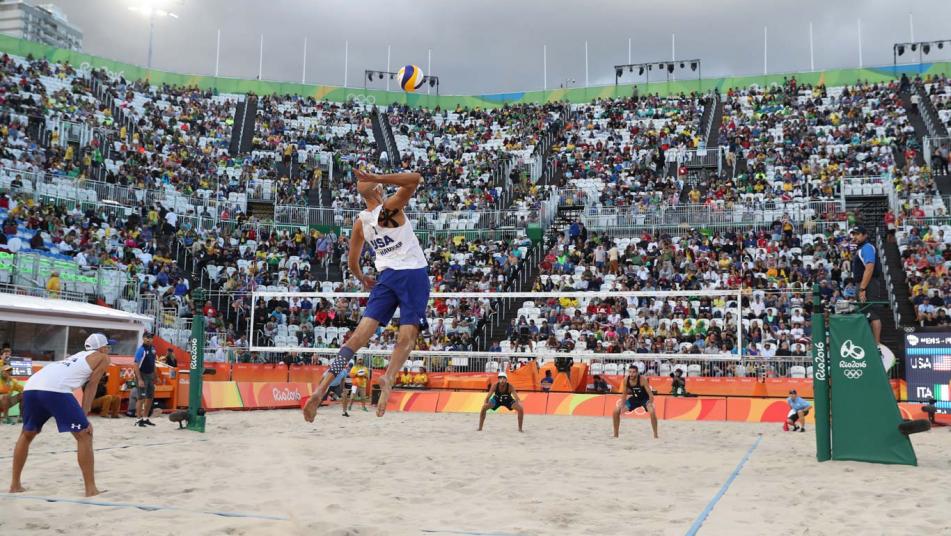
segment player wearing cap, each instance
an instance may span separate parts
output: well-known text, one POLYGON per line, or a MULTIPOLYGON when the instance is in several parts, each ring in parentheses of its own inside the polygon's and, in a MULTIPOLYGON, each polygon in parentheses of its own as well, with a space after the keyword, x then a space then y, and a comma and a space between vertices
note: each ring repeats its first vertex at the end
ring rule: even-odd
MULTIPOLYGON (((860 303, 871 302, 885 302, 888 298, 885 289, 881 259, 876 247, 868 241, 868 232, 863 226, 857 226, 850 230, 851 239, 857 248, 852 258, 851 267, 852 278, 858 287, 857 297, 860 303)), ((872 303, 861 307, 860 311, 865 313, 869 322, 876 344, 881 344, 881 316, 883 307, 883 303, 872 303)))
POLYGON ((84 345, 86 350, 47 365, 28 379, 24 387, 22 409, 24 425, 14 450, 10 493, 22 492, 21 475, 28 456, 30 444, 48 420, 54 417, 59 433, 71 432, 76 440, 78 449, 78 461, 84 480, 86 497, 99 494, 94 481, 94 457, 92 443, 92 427, 86 416, 90 411, 99 381, 110 363, 109 348, 113 342, 100 333, 94 333, 87 338, 84 345), (85 385, 81 405, 72 392, 85 385))
POLYGON ((640 374, 640 369, 634 364, 629 366, 628 373, 624 378, 622 387, 623 399, 619 401, 614 411, 613 417, 614 437, 619 437, 620 417, 623 407, 627 412, 632 412, 639 407, 644 407, 650 416, 654 439, 658 438, 657 420, 653 402, 653 392, 649 385, 647 378, 640 374))
POLYGON ((784 431, 789 431, 789 427, 792 426, 792 431, 796 431, 805 432, 805 418, 810 412, 811 404, 799 396, 796 390, 791 390, 787 399, 790 409, 783 427, 784 431), (802 422, 801 426, 795 423, 798 422, 802 422))
POLYGON ((503 406, 509 409, 517 412, 518 420, 518 428, 519 432, 523 432, 523 424, 524 410, 516 391, 514 387, 508 382, 507 373, 504 371, 499 371, 497 382, 490 388, 480 412, 479 431, 483 429, 484 422, 488 410, 494 411, 503 406))

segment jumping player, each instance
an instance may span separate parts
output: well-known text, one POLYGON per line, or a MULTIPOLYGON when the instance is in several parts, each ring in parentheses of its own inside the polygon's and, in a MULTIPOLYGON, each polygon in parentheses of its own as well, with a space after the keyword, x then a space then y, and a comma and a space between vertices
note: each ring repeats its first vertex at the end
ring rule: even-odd
POLYGON ((387 325, 398 306, 400 310, 398 339, 387 369, 379 381, 381 389, 376 413, 381 418, 386 410, 386 402, 399 371, 414 347, 420 330, 425 327, 426 312, 430 289, 427 260, 404 209, 423 180, 419 173, 405 173, 378 175, 356 170, 357 188, 367 206, 354 223, 350 241, 348 264, 351 271, 371 293, 362 319, 323 377, 318 387, 305 404, 303 410, 305 420, 313 423, 319 403, 333 378, 342 371, 357 351, 364 347, 379 325, 387 325), (364 243, 368 243, 375 253, 375 264, 380 280, 364 275, 359 262, 364 243), (398 190, 394 195, 384 198, 383 188, 385 184, 397 186, 398 190))
POLYGON ((498 375, 498 380, 492 387, 487 394, 483 405, 480 412, 480 418, 478 431, 482 431, 487 412, 490 410, 494 411, 503 406, 509 409, 517 412, 518 420, 518 428, 519 432, 523 431, 523 424, 524 410, 516 391, 514 387, 508 381, 506 371, 500 371, 498 375))
POLYGON ((102 333, 95 333, 86 338, 84 351, 48 365, 29 378, 24 388, 22 407, 24 425, 14 451, 10 493, 23 492, 21 477, 31 443, 49 418, 55 418, 59 433, 71 432, 76 440, 78 449, 78 461, 84 481, 86 497, 99 494, 94 479, 94 460, 92 427, 86 416, 90 411, 100 379, 110 364, 109 351, 110 342, 102 333), (82 406, 75 398, 73 391, 84 385, 82 406))
POLYGON ((657 420, 653 400, 653 394, 646 377, 642 376, 637 366, 631 365, 623 381, 622 392, 624 396, 615 409, 613 415, 614 437, 619 437, 620 420, 622 409, 626 407, 626 411, 631 412, 640 407, 644 407, 649 414, 654 438, 658 438, 657 420))

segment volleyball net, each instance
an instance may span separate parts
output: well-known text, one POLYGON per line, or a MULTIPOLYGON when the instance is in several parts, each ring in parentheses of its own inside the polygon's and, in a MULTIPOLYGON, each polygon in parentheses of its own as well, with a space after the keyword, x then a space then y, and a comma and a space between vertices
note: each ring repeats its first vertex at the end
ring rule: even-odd
MULTIPOLYGON (((406 365, 409 371, 460 373, 494 372, 534 360, 541 365, 551 362, 564 366, 574 363, 587 363, 591 374, 619 375, 632 363, 648 375, 667 376, 680 368, 686 377, 711 376, 808 378, 810 374, 808 293, 722 290, 670 291, 609 291, 497 292, 432 292, 430 298, 426 324, 406 365)), ((283 360, 325 363, 336 354, 361 317, 369 292, 295 292, 261 291, 251 294, 250 351, 257 354, 281 355, 283 360)), ((380 326, 366 348, 358 352, 372 368, 385 368, 397 340, 398 310, 389 326, 380 326)))

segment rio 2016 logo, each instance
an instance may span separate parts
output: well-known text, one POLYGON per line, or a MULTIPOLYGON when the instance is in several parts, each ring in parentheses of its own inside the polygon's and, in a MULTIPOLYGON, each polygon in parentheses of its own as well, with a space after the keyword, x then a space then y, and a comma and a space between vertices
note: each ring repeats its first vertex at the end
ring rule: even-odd
POLYGON ((817 342, 815 345, 814 376, 815 380, 823 381, 827 379, 826 374, 826 350, 824 342, 817 342))
POLYGON ((197 370, 198 366, 198 342, 197 338, 191 338, 190 343, 190 364, 189 366, 190 370, 197 370))
POLYGON ((861 378, 867 365, 865 361, 865 351, 861 346, 857 345, 851 339, 843 342, 840 348, 840 354, 842 358, 839 363, 839 367, 843 370, 843 375, 848 379, 856 380, 861 378))

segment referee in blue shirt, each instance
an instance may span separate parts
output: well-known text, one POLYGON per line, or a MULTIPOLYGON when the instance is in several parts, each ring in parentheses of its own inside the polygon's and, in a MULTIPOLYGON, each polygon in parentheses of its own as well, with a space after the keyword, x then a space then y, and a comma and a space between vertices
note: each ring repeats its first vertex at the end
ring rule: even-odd
MULTIPOLYGON (((875 246, 869 242, 868 233, 864 226, 856 226, 850 232, 851 238, 856 247, 856 251, 852 258, 851 267, 852 278, 858 288, 857 296, 860 303, 872 302, 883 302, 887 300, 885 288, 881 258, 875 246)), ((868 318, 874 339, 877 345, 881 343, 881 316, 883 307, 883 303, 874 303, 861 306, 859 310, 864 312, 868 318)))
POLYGON ((791 390, 787 402, 790 408, 784 428, 785 431, 789 431, 789 427, 792 426, 792 431, 796 431, 805 432, 805 418, 808 414, 811 408, 811 404, 807 401, 799 396, 796 390, 791 390), (801 422, 801 426, 797 424, 797 421, 801 422))

